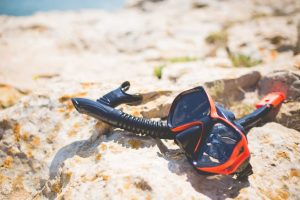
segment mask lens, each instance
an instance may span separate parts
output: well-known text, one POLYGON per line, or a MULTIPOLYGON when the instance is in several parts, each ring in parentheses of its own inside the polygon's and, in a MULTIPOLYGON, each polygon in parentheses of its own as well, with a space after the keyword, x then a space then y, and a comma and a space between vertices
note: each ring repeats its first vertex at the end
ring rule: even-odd
POLYGON ((186 92, 181 94, 175 99, 170 112, 170 117, 168 120, 172 127, 176 127, 185 124, 192 122, 201 120, 204 117, 209 115, 210 111, 210 106, 209 101, 207 95, 205 91, 202 87, 199 87, 186 92))
POLYGON ((234 148, 241 139, 241 135, 232 128, 222 123, 217 123, 215 124, 214 124, 210 132, 207 136, 206 140, 201 148, 200 152, 198 155, 197 163, 197 167, 212 167, 220 165, 226 162, 230 157, 232 153, 234 148))

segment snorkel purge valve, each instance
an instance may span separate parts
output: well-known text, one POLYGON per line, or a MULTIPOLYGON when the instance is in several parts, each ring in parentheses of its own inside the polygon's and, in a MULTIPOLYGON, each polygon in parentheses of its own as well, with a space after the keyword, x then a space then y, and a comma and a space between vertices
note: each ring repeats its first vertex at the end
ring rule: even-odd
POLYGON ((276 115, 285 97, 283 93, 278 92, 270 93, 256 105, 257 109, 250 114, 240 119, 236 120, 234 114, 220 105, 215 103, 201 86, 183 92, 177 96, 173 102, 166 122, 162 121, 154 121, 147 119, 132 116, 114 108, 121 104, 139 104, 142 100, 142 95, 131 95, 126 93, 130 86, 130 82, 124 82, 120 87, 112 91, 95 101, 83 98, 73 98, 72 102, 78 112, 89 115, 110 125, 132 132, 142 135, 150 136, 154 138, 167 139, 174 139, 177 144, 184 150, 189 161, 197 171, 207 173, 231 175, 236 175, 239 179, 244 178, 252 174, 252 168, 249 162, 250 154, 247 144, 247 133, 250 128, 256 125, 262 120, 271 115, 276 115))

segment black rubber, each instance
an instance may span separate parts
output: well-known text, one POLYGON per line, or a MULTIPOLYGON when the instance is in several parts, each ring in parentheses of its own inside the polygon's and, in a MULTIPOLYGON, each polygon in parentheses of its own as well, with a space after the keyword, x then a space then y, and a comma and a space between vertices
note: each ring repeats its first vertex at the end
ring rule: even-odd
POLYGON ((121 86, 114 90, 106 94, 100 98, 96 100, 97 102, 102 103, 111 107, 115 107, 121 104, 125 104, 132 105, 139 104, 142 100, 142 96, 138 94, 129 94, 125 92, 130 89, 130 82, 126 81, 121 84, 121 86))
POLYGON ((154 138, 167 139, 175 139, 175 135, 167 125, 167 124, 162 121, 155 121, 147 119, 136 117, 125 113, 121 111, 104 104, 100 102, 96 102, 88 99, 80 98, 72 98, 72 102, 78 112, 86 114, 113 126, 119 128, 138 134, 149 136, 154 138))
POLYGON ((143 135, 151 136, 151 137, 163 139, 175 139, 175 137, 174 133, 172 133, 167 125, 167 124, 162 121, 155 121, 147 119, 136 117, 133 116, 122 112, 122 113, 119 120, 118 119, 117 127, 122 128, 122 129, 143 135))
POLYGON ((240 119, 235 121, 237 123, 241 125, 246 131, 246 133, 251 128, 255 126, 269 114, 273 107, 272 105, 267 104, 257 109, 251 113, 240 119))

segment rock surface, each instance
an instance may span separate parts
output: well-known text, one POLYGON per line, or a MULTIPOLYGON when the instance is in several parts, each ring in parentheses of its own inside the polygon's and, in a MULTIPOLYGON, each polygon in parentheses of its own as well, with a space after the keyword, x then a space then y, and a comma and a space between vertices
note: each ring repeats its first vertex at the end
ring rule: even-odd
POLYGON ((300 16, 300 2, 295 0, 257 1, 253 0, 237 1, 202 1, 188 0, 183 2, 178 0, 152 1, 133 1, 123 10, 113 13, 98 11, 40 13, 29 17, 16 17, 0 16, 0 199, 298 199, 300 195, 300 153, 299 55, 294 55, 294 50, 299 41, 297 27, 300 16), (166 118, 172 101, 179 92, 203 84, 214 98, 236 112, 238 118, 251 112, 260 96, 274 89, 283 88, 288 97, 274 122, 252 129, 248 136, 254 173, 248 180, 238 181, 230 176, 209 176, 197 174, 187 161, 183 153, 173 141, 157 140, 146 137, 139 137, 125 131, 115 129, 84 115, 79 114, 72 106, 70 97, 86 97, 95 99, 120 85, 124 80, 130 80, 132 84, 131 92, 141 93, 144 97, 141 105, 119 107, 132 115, 150 118, 166 118), (160 80, 153 69, 159 69, 160 80))
POLYGON ((295 102, 291 101, 293 102, 288 102, 282 105, 282 106, 279 113, 276 118, 276 121, 286 126, 297 130, 300 131, 300 122, 299 124, 300 116, 300 102, 295 102))
POLYGON ((258 89, 260 95, 265 95, 270 92, 283 92, 286 96, 287 99, 292 100, 300 101, 300 73, 295 73, 288 71, 276 71, 274 72, 269 74, 261 79, 258 86, 259 91, 258 89))
MULTIPOLYGON (((104 124, 85 116, 79 114, 70 106, 69 97, 74 96, 86 95, 92 97, 98 95, 98 84, 88 89, 83 89, 76 83, 69 85, 62 83, 57 84, 53 83, 50 85, 55 85, 55 90, 41 91, 27 98, 23 98, 21 102, 9 109, 2 111, 1 120, 1 156, 3 160, 1 167, 1 199, 39 198, 92 199, 110 199, 114 198, 127 199, 137 198, 141 199, 194 198, 199 199, 238 198, 247 199, 248 197, 273 198, 277 196, 294 199, 298 196, 300 164, 300 133, 275 123, 269 123, 262 127, 252 129, 249 135, 249 144, 252 154, 251 162, 254 168, 254 174, 246 181, 239 182, 229 176, 211 176, 199 175, 189 164, 181 150, 171 141, 164 141, 156 140, 146 137, 138 137, 128 132, 112 130, 104 124)), ((138 108, 135 112, 141 112, 138 108)))
POLYGON ((18 102, 22 96, 28 92, 18 90, 18 89, 13 87, 9 85, 2 84, 1 86, 0 84, 0 94, 1 92, 0 101, 0 109, 6 108, 11 106, 18 102))

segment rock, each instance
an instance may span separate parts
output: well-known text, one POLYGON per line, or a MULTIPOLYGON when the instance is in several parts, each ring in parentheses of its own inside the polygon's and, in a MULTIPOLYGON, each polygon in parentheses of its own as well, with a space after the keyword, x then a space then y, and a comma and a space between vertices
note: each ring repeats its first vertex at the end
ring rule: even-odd
POLYGON ((296 100, 299 77, 295 71, 299 68, 297 62, 293 63, 295 68, 289 64, 298 58, 292 54, 290 46, 294 47, 297 39, 296 23, 300 14, 295 12, 299 7, 298 0, 249 1, 165 0, 133 0, 135 6, 111 13, 98 10, 39 13, 32 16, 22 17, 0 16, 0 79, 4 86, 0 87, 0 102, 9 108, 0 110, 0 199, 257 199, 298 199, 300 195, 299 188, 299 148, 299 125, 299 105, 296 100), (123 105, 117 108, 136 116, 151 118, 166 118, 172 101, 177 94, 187 89, 201 85, 205 85, 216 100, 220 101, 231 108, 236 105, 235 111, 241 116, 250 112, 257 97, 257 89, 263 93, 278 79, 285 83, 288 96, 295 100, 284 103, 275 123, 271 123, 252 129, 249 134, 249 145, 254 173, 248 180, 238 181, 231 176, 215 175, 211 176, 198 174, 189 163, 185 155, 173 141, 169 141, 137 136, 132 133, 111 127, 97 120, 77 112, 70 101, 71 97, 85 97, 96 99, 115 88, 126 79, 132 82, 131 91, 143 94, 143 103, 135 106, 123 105), (263 60, 261 64, 251 68, 239 67, 233 68, 224 47, 216 48, 206 42, 207 35, 225 30, 225 35, 211 35, 210 43, 218 44, 214 39, 225 41, 232 51, 263 60), (165 65, 160 81, 153 74, 153 67, 165 65), (287 71, 264 76, 265 82, 260 81, 261 75, 278 69, 287 71), (29 95, 23 94, 23 88, 33 90, 29 95), (276 44, 280 45, 281 51, 276 51, 276 44), (283 9, 275 12, 275 7, 283 9), (271 14, 282 15, 275 17, 271 14))
POLYGON ((272 35, 274 36, 267 38, 269 37, 265 38, 265 39, 269 41, 270 41, 271 44, 275 45, 279 45, 284 41, 288 38, 286 38, 280 35, 272 35))
POLYGON ((208 6, 209 6, 210 1, 204 0, 194 0, 192 3, 192 7, 196 9, 199 9, 204 8, 208 6))
POLYGON ((276 121, 281 124, 282 124, 287 127, 292 128, 296 130, 300 131, 300 102, 288 102, 281 105, 280 111, 276 118, 276 121))
MULTIPOLYGON (((52 178, 56 176, 63 161, 72 155, 87 156, 93 152, 93 144, 97 144, 102 133, 106 130, 105 125, 92 122, 94 127, 94 132, 84 137, 86 129, 82 127, 86 122, 84 118, 77 122, 72 120, 71 113, 74 112, 74 107, 70 107, 69 100, 65 97, 70 97, 75 94, 74 90, 83 93, 79 90, 87 90, 86 85, 84 87, 79 84, 72 86, 71 81, 62 88, 58 86, 51 90, 44 88, 37 91, 32 95, 25 97, 14 106, 9 109, 5 109, 0 112, 0 166, 0 199, 20 199, 22 195, 26 199, 32 199, 35 195, 45 191, 46 186, 50 184, 53 191, 59 191, 59 185, 51 184, 52 178), (76 142, 70 146, 65 145, 64 141, 69 144, 73 141, 79 139, 78 136, 84 140, 76 142), (59 152, 56 152, 63 146, 66 147, 59 152), (82 130, 83 136, 77 131, 82 130), (57 154, 57 157, 52 157, 57 154)), ((50 85, 55 86, 54 81, 50 85)), ((50 191, 49 195, 54 195, 50 191)), ((88 91, 91 91, 91 86, 88 91)))
POLYGON ((130 0, 126 2, 126 6, 129 8, 135 8, 144 9, 145 5, 145 4, 150 3, 155 3, 160 2, 165 0, 130 0))
POLYGON ((295 65, 293 66, 300 70, 300 55, 296 56, 295 55, 294 63, 293 65, 295 65))
POLYGON ((265 76, 259 81, 258 86, 258 91, 260 95, 265 95, 270 92, 282 92, 287 95, 286 96, 288 100, 300 101, 300 75, 299 73, 283 70, 281 71, 275 71, 265 76))
POLYGON ((18 102, 21 97, 24 96, 25 93, 9 85, 1 84, 0 85, 0 109, 6 108, 11 106, 18 102))
POLYGON ((294 52, 295 56, 296 55, 300 53, 300 22, 298 22, 297 27, 297 41, 295 45, 294 52))
POLYGON ((298 173, 300 169, 299 167, 300 145, 300 137, 299 132, 296 131, 275 123, 269 123, 261 127, 252 129, 248 135, 249 146, 251 153, 251 161, 254 173, 250 178, 250 187, 254 186, 259 192, 255 194, 266 196, 266 198, 297 199, 298 194, 299 182, 298 182, 300 178, 298 173))
POLYGON ((209 93, 214 99, 223 103, 226 105, 230 105, 231 102, 234 101, 242 100, 244 97, 245 91, 253 90, 256 86, 261 77, 260 73, 256 71, 255 71, 248 73, 237 78, 229 79, 223 79, 215 81, 210 82, 206 82, 205 85, 208 89, 209 93))
MULTIPOLYGON (((246 198, 253 195, 261 197, 267 196, 271 198, 276 195, 295 197, 300 194, 297 188, 299 176, 299 153, 300 133, 275 123, 271 123, 259 128, 254 128, 249 134, 249 144, 252 155, 251 162, 254 168, 254 174, 250 176, 248 181, 239 182, 229 176, 212 176, 200 175, 191 167, 183 153, 173 141, 165 141, 155 140, 148 137, 139 137, 125 131, 113 130, 104 124, 84 115, 80 114, 69 106, 69 98, 77 95, 87 95, 91 97, 99 97, 99 85, 91 85, 68 82, 56 84, 51 82, 51 87, 36 91, 11 108, 2 111, 0 117, 0 129, 2 136, 0 143, 1 166, 0 171, 1 182, 0 199, 21 197, 54 199, 59 198, 71 199, 78 198, 82 199, 143 198, 162 199, 189 198, 203 199, 232 198, 246 198)), ((145 104, 134 107, 141 114, 145 106, 155 108, 155 103, 165 105, 166 99, 174 94, 169 91, 158 95, 146 93, 145 104)), ((166 113, 151 110, 148 116, 162 117, 166 113)), ((243 80, 252 80, 249 77, 243 80)), ((244 88, 249 86, 243 84, 244 88)), ((102 89, 104 94, 106 89, 102 89)))

